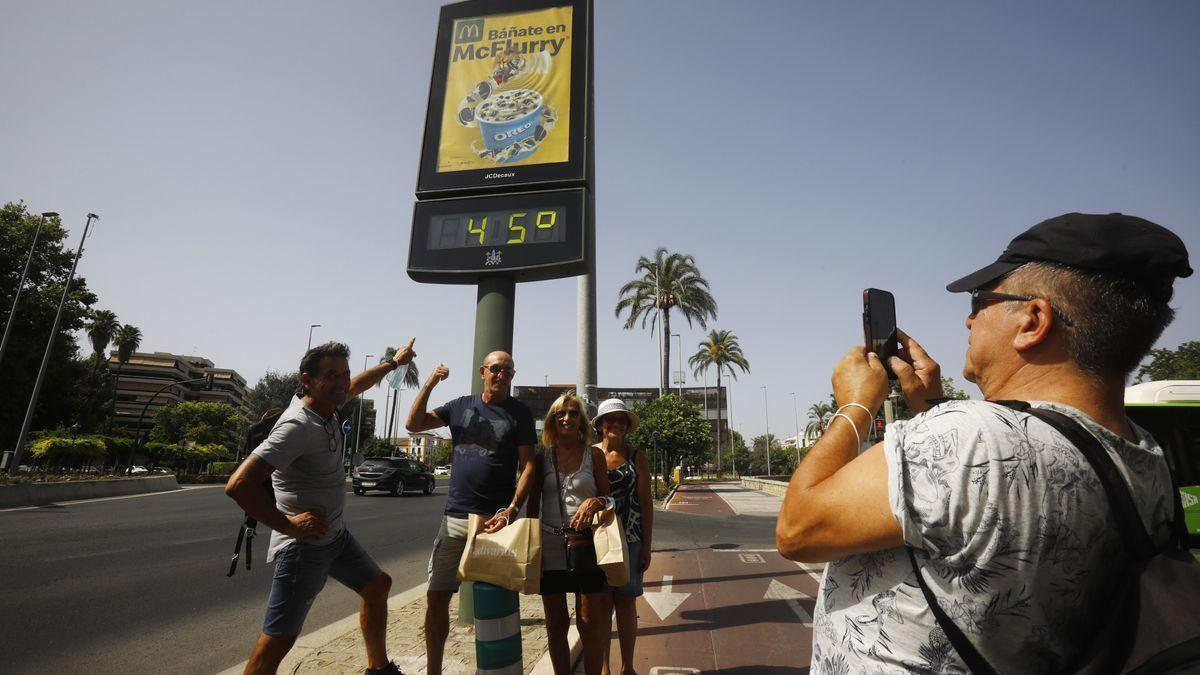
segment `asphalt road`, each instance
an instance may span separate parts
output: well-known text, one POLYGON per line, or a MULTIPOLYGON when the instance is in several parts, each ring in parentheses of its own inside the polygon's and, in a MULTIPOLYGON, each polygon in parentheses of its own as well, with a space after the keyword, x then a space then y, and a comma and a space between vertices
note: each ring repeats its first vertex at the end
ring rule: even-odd
MULTIPOLYGON (((264 562, 270 529, 260 525, 250 572, 242 566, 233 578, 225 577, 242 513, 220 488, 204 486, 174 492, 0 513, 0 658, 5 672, 214 673, 246 660, 259 632, 273 568, 264 562)), ((348 493, 345 517, 349 528, 392 578, 395 593, 425 582, 427 561, 447 496, 443 479, 432 496, 414 495, 395 498, 376 492, 360 497, 348 493)), ((358 596, 332 580, 314 603, 305 624, 306 633, 352 614, 358 610, 358 596)))
MULTIPOLYGON (((246 660, 258 635, 273 568, 264 563, 268 529, 260 525, 252 571, 241 567, 233 578, 225 577, 241 513, 219 488, 199 487, 163 494, 77 503, 0 513, 0 650, 5 672, 37 673, 86 671, 100 673, 214 673, 246 660)), ((424 583, 428 556, 445 502, 445 480, 432 497, 417 495, 395 498, 376 492, 364 497, 347 496, 346 521, 352 532, 392 577, 394 594, 424 583)), ((655 551, 773 546, 774 518, 743 516, 721 518, 657 511, 654 544, 655 551)), ((304 631, 312 631, 357 612, 358 596, 331 580, 312 606, 304 631)))

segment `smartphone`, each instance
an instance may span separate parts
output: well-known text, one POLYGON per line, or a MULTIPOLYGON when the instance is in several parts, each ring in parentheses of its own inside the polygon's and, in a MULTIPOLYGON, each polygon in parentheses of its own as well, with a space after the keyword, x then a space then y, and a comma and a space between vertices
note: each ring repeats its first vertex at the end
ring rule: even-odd
POLYGON ((898 347, 896 317, 894 297, 890 292, 873 288, 869 288, 863 291, 863 321, 866 350, 875 352, 881 359, 890 379, 897 379, 888 364, 889 357, 898 355, 898 347))

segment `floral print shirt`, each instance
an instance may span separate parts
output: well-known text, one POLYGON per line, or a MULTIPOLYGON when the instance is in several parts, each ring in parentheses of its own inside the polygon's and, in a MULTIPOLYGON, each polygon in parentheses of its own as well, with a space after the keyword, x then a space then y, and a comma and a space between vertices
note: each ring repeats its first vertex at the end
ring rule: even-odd
MULTIPOLYGON (((1069 664, 1105 615, 1107 590, 1113 588, 1127 561, 1099 479, 1074 445, 1042 421, 1030 415, 984 401, 951 401, 887 428, 883 451, 887 461, 889 502, 907 545, 913 547, 925 580, 947 614, 997 672, 1046 673, 1059 671, 1069 664)), ((929 609, 903 547, 841 558, 826 565, 814 613, 812 673, 968 673, 929 609)), ((1033 405, 1070 415, 1100 440, 1131 487, 1145 527, 1163 542, 1172 512, 1170 477, 1160 445, 1136 425, 1137 445, 1112 434, 1073 407, 1033 401, 1033 405)))

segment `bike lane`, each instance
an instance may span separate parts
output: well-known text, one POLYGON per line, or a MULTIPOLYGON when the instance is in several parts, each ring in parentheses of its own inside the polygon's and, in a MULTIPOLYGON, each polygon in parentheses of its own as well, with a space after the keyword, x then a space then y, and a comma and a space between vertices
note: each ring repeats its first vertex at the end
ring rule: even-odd
MULTIPOLYGON (((655 552, 654 561, 644 581, 645 595, 638 601, 639 625, 634 670, 651 675, 682 675, 701 672, 790 673, 806 671, 811 657, 811 616, 819 582, 819 567, 807 568, 785 559, 774 549, 700 548, 691 550, 655 552)), ((668 510, 713 517, 731 517, 737 513, 715 490, 701 484, 681 487, 668 506, 668 510)), ((611 661, 614 670, 620 665, 619 649, 614 631, 611 661)))

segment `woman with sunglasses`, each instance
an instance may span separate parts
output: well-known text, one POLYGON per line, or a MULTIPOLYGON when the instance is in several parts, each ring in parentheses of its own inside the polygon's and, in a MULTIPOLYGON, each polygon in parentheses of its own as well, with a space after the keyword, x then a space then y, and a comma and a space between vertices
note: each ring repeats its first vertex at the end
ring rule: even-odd
MULTIPOLYGON (((617 513, 620 517, 629 547, 630 559, 630 577, 628 583, 619 587, 605 586, 614 604, 621 657, 621 675, 634 675, 633 658, 637 634, 636 598, 643 595, 642 579, 651 559, 651 533, 653 522, 653 504, 650 492, 650 471, 645 453, 630 445, 628 439, 641 422, 621 399, 612 398, 602 402, 592 423, 600 435, 600 441, 595 447, 603 452, 606 461, 605 465, 617 513)), ((611 613, 605 642, 603 674, 609 674, 609 637, 611 633, 611 613)))
POLYGON ((591 536, 591 525, 595 516, 611 505, 605 461, 602 451, 590 445, 591 431, 582 401, 572 392, 565 392, 552 404, 545 419, 542 440, 545 450, 539 457, 540 497, 536 502, 541 517, 542 537, 542 572, 540 588, 545 611, 550 657, 556 673, 564 675, 570 672, 570 653, 567 638, 569 623, 565 594, 569 592, 576 595, 576 619, 583 646, 585 673, 599 675, 608 638, 610 605, 605 589, 606 579, 597 564, 591 536))

